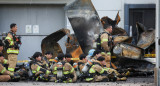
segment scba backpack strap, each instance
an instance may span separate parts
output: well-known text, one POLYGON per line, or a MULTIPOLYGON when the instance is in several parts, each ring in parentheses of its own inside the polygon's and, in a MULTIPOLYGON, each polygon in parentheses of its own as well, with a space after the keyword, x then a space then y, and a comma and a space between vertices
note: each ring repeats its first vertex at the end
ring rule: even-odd
POLYGON ((7 33, 7 35, 3 37, 5 46, 6 49, 15 47, 16 41, 15 33, 14 35, 13 32, 12 33, 11 31, 7 33), (6 38, 8 34, 11 34, 13 38, 14 45, 12 46, 8 44, 10 44, 6 38))
MULTIPOLYGON (((7 45, 8 47, 6 48, 13 48, 14 46, 15 49, 19 49, 22 43, 21 42, 21 36, 16 36, 16 34, 14 34, 14 33, 10 31, 10 32, 7 33, 10 34, 11 34, 13 38, 14 45, 13 46, 7 45)), ((8 43, 7 39, 6 42, 5 40, 6 44, 8 44, 7 41, 8 43)))
POLYGON ((106 32, 101 32, 103 33, 100 33, 96 41, 97 43, 97 49, 99 50, 103 50, 101 46, 101 35, 105 33, 108 34, 108 40, 110 35, 110 34, 106 32))

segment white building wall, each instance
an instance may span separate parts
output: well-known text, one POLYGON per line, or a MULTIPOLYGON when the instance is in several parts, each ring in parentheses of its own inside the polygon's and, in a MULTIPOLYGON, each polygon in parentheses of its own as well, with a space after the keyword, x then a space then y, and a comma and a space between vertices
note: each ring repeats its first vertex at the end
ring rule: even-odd
POLYGON ((118 11, 120 12, 119 14, 121 18, 121 20, 119 24, 117 25, 120 27, 124 28, 124 16, 125 18, 124 13, 124 5, 127 4, 155 4, 156 2, 156 0, 92 0, 93 5, 94 5, 96 10, 97 10, 98 13, 100 18, 104 17, 102 16, 107 16, 114 20, 118 11))
MULTIPOLYGON (((96 10, 97 10, 98 13, 100 18, 104 17, 102 16, 107 16, 112 19, 114 20, 119 10, 120 17, 122 15, 121 11, 122 13, 122 0, 92 0, 93 5, 94 5, 96 10)), ((122 20, 119 24, 120 27, 121 25, 122 20)))
MULTIPOLYGON (((124 5, 127 4, 155 4, 156 2, 156 0, 91 0, 94 6, 98 13, 100 18, 104 17, 102 16, 107 16, 114 20, 118 11, 120 12, 119 15, 120 13, 121 20, 118 26, 122 27, 123 29, 124 27, 124 5)), ((67 5, 76 0, 0 0, 0 4, 65 4, 67 5)), ((73 32, 72 28, 67 18, 67 15, 66 17, 66 28, 70 29, 71 31, 72 34, 73 32)))

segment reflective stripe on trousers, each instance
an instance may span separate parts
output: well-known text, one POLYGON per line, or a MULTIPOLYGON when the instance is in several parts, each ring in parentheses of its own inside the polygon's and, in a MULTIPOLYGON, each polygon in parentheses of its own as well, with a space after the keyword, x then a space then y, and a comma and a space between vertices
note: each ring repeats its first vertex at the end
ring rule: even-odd
POLYGON ((15 68, 8 68, 9 71, 14 72, 15 68))
POLYGON ((13 53, 14 54, 18 54, 19 52, 19 50, 13 50, 13 48, 8 48, 7 51, 8 54, 13 53))
POLYGON ((5 66, 0 73, 3 74, 6 70, 5 66))

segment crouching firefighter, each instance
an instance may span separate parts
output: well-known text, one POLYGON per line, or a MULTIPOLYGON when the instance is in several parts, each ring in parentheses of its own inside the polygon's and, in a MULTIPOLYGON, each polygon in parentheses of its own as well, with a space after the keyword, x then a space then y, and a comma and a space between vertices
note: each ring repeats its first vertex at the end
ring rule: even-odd
POLYGON ((13 24, 10 25, 10 33, 9 31, 5 41, 5 46, 7 50, 8 58, 9 65, 8 68, 9 71, 14 72, 16 66, 17 60, 17 56, 19 53, 19 49, 21 44, 20 37, 17 37, 16 35, 17 29, 17 25, 13 23, 13 24))
POLYGON ((50 61, 51 57, 52 59, 53 53, 51 51, 47 51, 45 54, 45 55, 42 60, 44 65, 45 65, 47 69, 50 69, 50 67, 52 63, 50 61))
POLYGON ((97 61, 94 61, 94 63, 91 59, 91 61, 88 61, 84 68, 82 70, 84 73, 84 69, 86 73, 84 74, 86 75, 84 81, 91 82, 107 81, 108 81, 108 76, 107 78, 108 74, 106 71, 105 72, 102 66, 100 65, 103 64, 97 61), (88 68, 85 67, 88 66, 88 68))
MULTIPOLYGON (((94 63, 92 60, 87 62, 86 67, 88 63, 89 64, 88 67, 87 71, 86 72, 86 76, 85 77, 87 78, 83 79, 88 82, 92 82, 90 81, 95 82, 104 81, 102 82, 110 81, 110 80, 110 78, 112 78, 111 80, 113 80, 113 79, 116 80, 116 77, 112 75, 114 74, 108 74, 107 71, 105 71, 102 65, 105 63, 105 58, 104 57, 100 57, 96 60, 94 60, 94 63), (109 77, 111 76, 113 77, 109 77)), ((85 66, 84 69, 86 69, 85 66)), ((83 68, 82 71, 84 71, 83 68)))
POLYGON ((77 77, 81 82, 82 80, 80 79, 83 79, 82 72, 83 66, 84 68, 86 61, 87 63, 87 55, 83 54, 82 53, 79 57, 80 60, 76 63, 73 64, 73 66, 76 72, 77 76, 77 77))
POLYGON ((64 56, 65 58, 64 54, 60 53, 59 55, 58 53, 57 59, 58 57, 58 62, 54 64, 52 68, 51 68, 55 77, 55 82, 62 82, 67 83, 76 82, 77 78, 77 76, 73 67, 68 63, 64 61, 64 56))
POLYGON ((9 71, 3 66, 5 62, 4 61, 4 57, 2 53, 0 53, 0 82, 14 81, 19 81, 20 80, 20 76, 9 71))
MULTIPOLYGON (((0 40, 0 53, 2 53, 4 55, 5 54, 4 51, 4 43, 3 45, 2 40, 0 40)), ((8 68, 8 64, 9 64, 7 59, 5 59, 1 60, 0 64, 1 63, 7 68, 8 68)), ((4 57, 5 57, 6 56, 4 56, 4 57)))
POLYGON ((43 67, 42 57, 42 53, 38 52, 35 52, 33 56, 31 57, 34 59, 32 63, 31 61, 31 69, 33 74, 34 80, 39 81, 49 81, 50 77, 49 79, 49 73, 50 75, 51 71, 43 67))

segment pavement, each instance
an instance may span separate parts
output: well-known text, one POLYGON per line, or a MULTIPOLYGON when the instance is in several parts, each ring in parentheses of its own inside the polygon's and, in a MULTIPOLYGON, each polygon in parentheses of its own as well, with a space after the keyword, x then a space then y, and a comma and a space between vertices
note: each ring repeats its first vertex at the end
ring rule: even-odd
POLYGON ((33 81, 35 82, 30 81, 26 81, 14 82, 0 82, 0 86, 155 86, 154 81, 154 77, 130 77, 126 80, 128 81, 124 81, 108 82, 95 82, 89 83, 83 82, 77 83, 79 82, 75 83, 62 83, 46 82, 37 82, 33 81))

